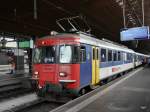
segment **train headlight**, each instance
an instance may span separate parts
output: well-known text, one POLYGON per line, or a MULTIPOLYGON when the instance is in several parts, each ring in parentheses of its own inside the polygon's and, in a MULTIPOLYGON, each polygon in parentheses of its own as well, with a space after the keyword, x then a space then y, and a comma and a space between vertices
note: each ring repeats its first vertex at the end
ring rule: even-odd
POLYGON ((35 70, 34 75, 38 75, 39 73, 40 72, 36 71, 35 70))
POLYGON ((36 80, 39 76, 38 77, 39 73, 38 71, 35 71, 33 77, 34 78, 36 78, 36 80))
POLYGON ((61 77, 66 77, 68 75, 66 73, 62 72, 60 72, 59 75, 61 77))

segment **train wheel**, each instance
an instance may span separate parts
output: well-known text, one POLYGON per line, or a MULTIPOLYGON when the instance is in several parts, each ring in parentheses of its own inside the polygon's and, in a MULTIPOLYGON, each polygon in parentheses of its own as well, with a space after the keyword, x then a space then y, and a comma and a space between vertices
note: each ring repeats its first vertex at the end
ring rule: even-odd
POLYGON ((82 88, 79 93, 79 96, 83 96, 82 95, 86 94, 86 89, 84 88, 82 88))
POLYGON ((125 74, 122 72, 121 71, 120 76, 123 76, 125 74))
POLYGON ((107 78, 106 82, 108 83, 112 81, 113 79, 113 77, 108 77, 110 78, 107 78))

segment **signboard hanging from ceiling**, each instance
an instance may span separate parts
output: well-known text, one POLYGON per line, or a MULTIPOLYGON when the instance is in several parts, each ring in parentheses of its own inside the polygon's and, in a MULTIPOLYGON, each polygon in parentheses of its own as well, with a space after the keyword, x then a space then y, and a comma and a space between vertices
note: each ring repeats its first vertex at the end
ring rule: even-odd
POLYGON ((144 26, 140 27, 136 27, 123 30, 120 32, 121 41, 125 41, 138 40, 145 40, 149 39, 149 26, 144 26))
POLYGON ((33 48, 33 40, 27 40, 19 42, 19 48, 33 48))

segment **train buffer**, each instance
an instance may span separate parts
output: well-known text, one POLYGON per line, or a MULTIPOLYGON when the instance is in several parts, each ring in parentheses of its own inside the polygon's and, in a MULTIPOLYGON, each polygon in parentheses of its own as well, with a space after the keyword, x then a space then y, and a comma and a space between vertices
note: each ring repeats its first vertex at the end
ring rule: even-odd
POLYGON ((113 81, 107 84, 102 86, 95 90, 82 96, 59 107, 51 111, 52 112, 146 112, 150 111, 150 85, 150 68, 146 67, 145 68, 141 67, 125 75, 120 78, 113 81))

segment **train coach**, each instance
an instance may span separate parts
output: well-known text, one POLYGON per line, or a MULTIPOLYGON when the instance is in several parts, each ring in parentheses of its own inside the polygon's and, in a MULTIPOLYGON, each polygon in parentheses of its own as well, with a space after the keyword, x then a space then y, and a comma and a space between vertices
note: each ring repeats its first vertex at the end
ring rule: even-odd
POLYGON ((38 95, 49 94, 49 95, 53 94, 78 95, 85 93, 85 88, 89 87, 92 89, 98 85, 104 80, 114 76, 125 72, 133 68, 142 64, 142 58, 147 56, 137 53, 130 49, 124 46, 115 44, 111 42, 104 40, 99 40, 91 36, 91 35, 80 32, 75 33, 68 33, 58 34, 41 38, 36 40, 36 46, 34 55, 33 74, 32 78, 37 81, 38 87, 37 85, 38 91, 38 95))
POLYGON ((134 58, 134 62, 135 66, 136 67, 142 64, 148 64, 148 62, 149 56, 144 54, 135 52, 134 58))

